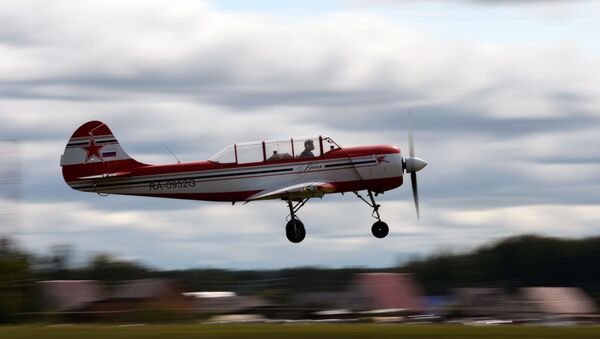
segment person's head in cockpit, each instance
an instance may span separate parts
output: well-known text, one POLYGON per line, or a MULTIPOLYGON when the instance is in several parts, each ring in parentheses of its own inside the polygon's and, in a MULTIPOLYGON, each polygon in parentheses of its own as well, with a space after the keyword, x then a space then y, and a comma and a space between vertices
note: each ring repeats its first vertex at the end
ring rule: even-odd
POLYGON ((311 139, 304 141, 304 146, 305 148, 303 152, 299 155, 299 158, 310 158, 314 157, 314 154, 311 152, 315 149, 313 140, 309 140, 311 139))

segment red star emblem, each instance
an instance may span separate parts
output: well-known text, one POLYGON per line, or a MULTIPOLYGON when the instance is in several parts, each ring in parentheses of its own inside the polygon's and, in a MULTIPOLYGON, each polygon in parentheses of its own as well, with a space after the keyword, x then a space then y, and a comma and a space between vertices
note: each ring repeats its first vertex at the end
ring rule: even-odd
POLYGON ((386 160, 386 156, 384 155, 380 155, 382 156, 377 156, 376 159, 378 164, 381 164, 382 162, 389 163, 389 162, 390 161, 386 160))
POLYGON ((90 159, 94 157, 94 156, 101 161, 103 161, 103 159, 100 152, 101 150, 105 145, 101 145, 101 146, 97 145, 93 136, 94 135, 90 135, 90 137, 89 144, 86 146, 80 147, 85 150, 87 154, 86 155, 85 163, 87 163, 90 159))

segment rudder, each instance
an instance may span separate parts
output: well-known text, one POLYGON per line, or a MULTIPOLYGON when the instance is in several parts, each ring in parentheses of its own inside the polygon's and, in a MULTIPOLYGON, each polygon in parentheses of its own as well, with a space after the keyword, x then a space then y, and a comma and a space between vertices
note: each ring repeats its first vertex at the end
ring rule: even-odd
POLYGON ((129 156, 120 145, 107 125, 100 121, 89 121, 78 128, 73 134, 69 140, 61 159, 61 165, 64 179, 69 184, 74 181, 86 180, 98 177, 123 174, 128 172, 137 167, 146 166, 145 164, 138 162, 129 156))

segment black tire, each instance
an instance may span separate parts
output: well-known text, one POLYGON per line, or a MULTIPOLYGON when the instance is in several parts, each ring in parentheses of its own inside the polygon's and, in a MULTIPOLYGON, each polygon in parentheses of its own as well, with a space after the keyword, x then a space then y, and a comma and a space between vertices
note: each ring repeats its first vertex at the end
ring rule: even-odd
POLYGON ((385 222, 381 221, 376 221, 372 226, 372 234, 377 238, 383 238, 387 236, 389 232, 389 228, 388 226, 385 222))
POLYGON ((286 228, 286 235, 288 240, 293 243, 299 243, 305 239, 306 233, 303 223, 300 220, 296 219, 292 219, 287 223, 286 228))

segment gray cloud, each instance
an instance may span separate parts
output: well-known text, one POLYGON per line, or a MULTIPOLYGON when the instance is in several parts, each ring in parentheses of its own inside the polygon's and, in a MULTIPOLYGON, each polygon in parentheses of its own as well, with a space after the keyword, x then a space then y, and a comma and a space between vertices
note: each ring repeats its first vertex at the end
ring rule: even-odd
POLYGON ((4 52, 0 54, 0 137, 24 139, 24 203, 27 209, 21 234, 28 247, 39 248, 68 239, 83 251, 111 250, 126 256, 142 257, 152 264, 168 267, 207 265, 234 267, 276 267, 313 264, 386 266, 400 253, 423 253, 441 246, 471 246, 488 239, 542 228, 546 213, 552 235, 587 235, 596 210, 588 208, 599 203, 600 158, 592 146, 600 143, 600 97, 594 91, 600 84, 598 60, 581 47, 562 41, 527 46, 491 45, 487 40, 448 41, 372 15, 346 14, 324 15, 298 22, 287 22, 269 15, 227 13, 194 1, 183 1, 175 7, 160 1, 130 2, 123 8, 94 1, 85 5, 67 1, 41 12, 31 10, 42 3, 5 4, 0 37, 4 52), (352 196, 334 196, 309 204, 301 213, 310 233, 303 247, 290 247, 282 234, 286 206, 274 202, 247 206, 128 197, 103 198, 70 190, 62 181, 58 159, 71 132, 82 123, 95 118, 107 122, 127 151, 141 161, 162 163, 173 161, 160 144, 165 141, 183 161, 204 159, 232 142, 326 133, 345 146, 385 143, 406 145, 406 111, 413 111, 418 154, 431 163, 419 176, 424 218, 417 225, 408 186, 382 195, 384 219, 392 225, 393 238, 378 242, 369 235, 369 209, 352 196), (561 230, 558 221, 574 224, 575 232, 561 230), (58 216, 46 217, 54 208, 66 211, 58 216), (539 224, 529 225, 527 209, 539 224), (236 225, 243 225, 247 230, 240 234, 236 225))
MULTIPOLYGON (((444 0, 429 0, 429 2, 462 2, 479 4, 486 5, 494 5, 509 4, 513 5, 536 4, 551 4, 581 2, 587 0, 577 0, 573 1, 559 0, 444 0)), ((346 0, 347 3, 351 4, 364 5, 376 3, 376 4, 391 3, 411 3, 418 2, 415 0, 378 0, 374 1, 362 0, 346 0)))

